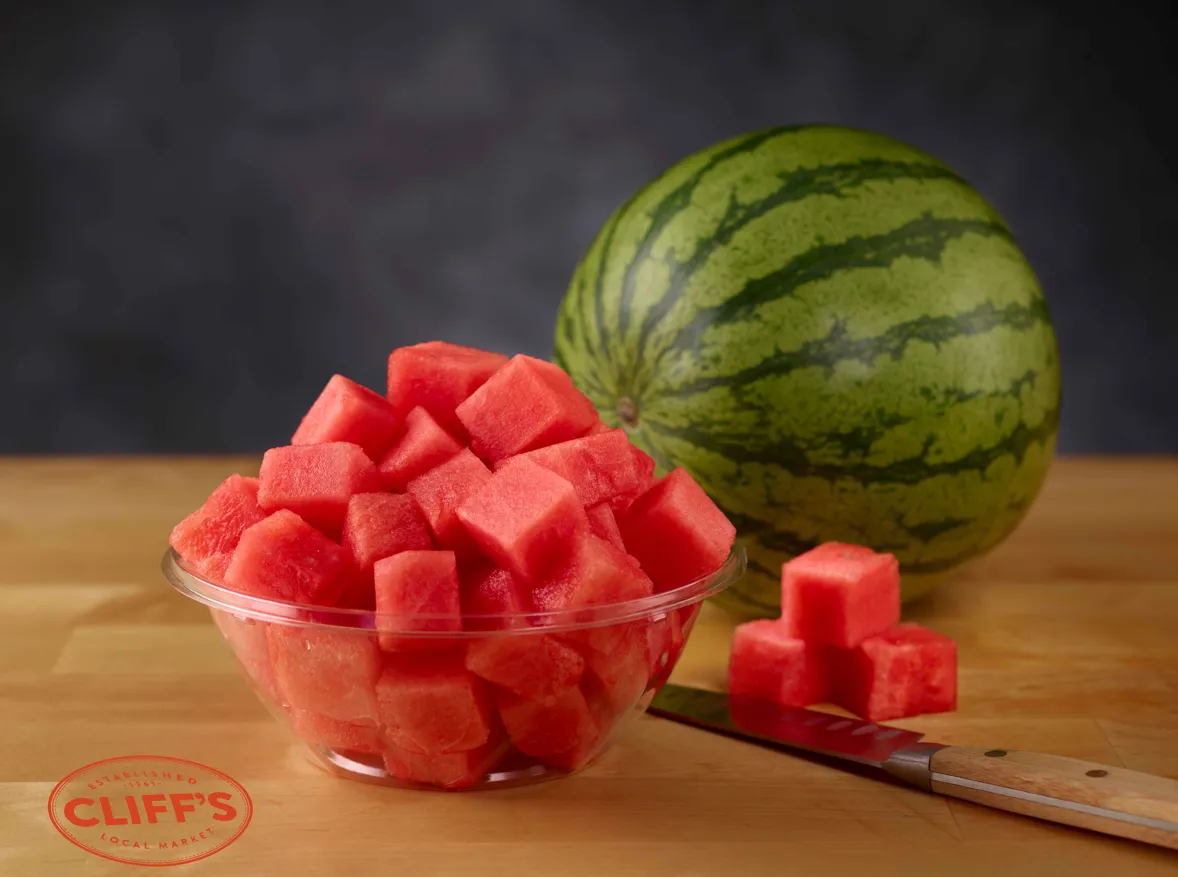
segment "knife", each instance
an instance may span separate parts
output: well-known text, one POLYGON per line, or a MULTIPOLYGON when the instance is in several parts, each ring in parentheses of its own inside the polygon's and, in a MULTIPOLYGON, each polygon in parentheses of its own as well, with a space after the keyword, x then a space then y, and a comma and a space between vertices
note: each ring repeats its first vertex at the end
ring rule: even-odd
POLYGON ((715 732, 780 747, 793 748, 876 768, 920 789, 1024 815, 1178 850, 1178 781, 1081 760, 1012 750, 949 746, 921 741, 924 734, 807 709, 796 708, 668 683, 653 700, 648 711, 662 717, 715 732))

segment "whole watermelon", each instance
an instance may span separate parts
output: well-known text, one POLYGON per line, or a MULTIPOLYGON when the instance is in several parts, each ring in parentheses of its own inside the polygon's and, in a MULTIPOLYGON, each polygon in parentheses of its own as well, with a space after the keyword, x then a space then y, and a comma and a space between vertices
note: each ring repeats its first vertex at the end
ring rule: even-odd
POLYGON ((785 560, 826 540, 848 541, 895 553, 903 566, 905 600, 924 592, 957 566, 998 544, 1016 527, 1039 491, 1053 453, 1060 408, 1058 351, 1045 300, 1032 270, 997 212, 953 170, 923 152, 884 136, 841 127, 812 126, 762 130, 715 145, 681 161, 639 191, 610 217, 581 261, 563 301, 556 333, 555 356, 612 425, 622 425, 664 470, 683 465, 731 516, 750 552, 750 574, 721 600, 746 616, 778 613, 780 566, 785 560))

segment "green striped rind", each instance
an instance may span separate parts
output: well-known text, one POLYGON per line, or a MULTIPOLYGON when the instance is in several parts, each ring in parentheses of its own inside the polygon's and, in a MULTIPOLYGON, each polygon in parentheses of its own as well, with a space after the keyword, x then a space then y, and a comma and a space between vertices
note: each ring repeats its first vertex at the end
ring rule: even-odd
POLYGON ((653 455, 663 470, 685 465, 734 520, 750 551, 750 575, 725 600, 751 615, 776 613, 780 565, 792 555, 832 538, 896 552, 904 569, 906 598, 925 589, 963 562, 997 544, 1013 530, 1036 496, 1051 459, 1059 416, 1060 382, 1056 345, 1046 304, 1033 273, 999 215, 951 169, 917 150, 878 135, 829 126, 764 130, 717 145, 687 158, 647 185, 611 216, 579 265, 560 311, 555 355, 611 424, 619 424, 617 401, 625 396, 638 404, 638 423, 626 425, 634 441, 653 455))

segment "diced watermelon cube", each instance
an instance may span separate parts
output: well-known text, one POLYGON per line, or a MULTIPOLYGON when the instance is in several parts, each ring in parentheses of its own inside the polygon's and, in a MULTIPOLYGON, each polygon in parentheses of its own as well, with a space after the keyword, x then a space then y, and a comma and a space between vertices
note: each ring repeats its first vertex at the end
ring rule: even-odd
POLYGON ((460 596, 455 554, 449 551, 408 550, 378 561, 374 565, 375 604, 381 628, 380 646, 387 651, 427 650, 452 646, 448 638, 419 637, 400 635, 393 631, 460 631, 462 627, 460 596))
POLYGON ((639 485, 635 492, 620 494, 610 498, 609 503, 616 516, 622 514, 632 505, 635 498, 648 490, 654 485, 656 480, 655 475, 656 465, 655 460, 635 445, 630 446, 639 485))
POLYGON ((342 442, 358 445, 371 460, 378 459, 390 445, 401 427, 401 418, 384 397, 338 374, 332 377, 305 416, 291 439, 291 445, 307 445, 342 442))
POLYGON ((546 445, 568 440, 585 434, 598 419, 592 403, 573 386, 570 378, 555 365, 523 355, 518 355, 497 372, 455 410, 472 439, 472 449, 480 456, 492 462, 546 445))
POLYGON ((621 533, 612 510, 608 503, 600 503, 586 509, 590 527, 592 533, 620 550, 625 552, 625 548, 622 538, 621 533))
POLYGON ((535 581, 552 569, 568 555, 575 539, 588 532, 588 519, 571 484, 551 471, 528 461, 521 461, 497 472, 474 490, 455 512, 457 516, 476 543, 494 560, 525 582, 535 581))
POLYGON ((230 588, 254 596, 322 606, 334 606, 349 586, 355 573, 343 549, 291 511, 281 510, 254 524, 243 532, 224 577, 225 584, 230 588))
POLYGON ((457 508, 484 483, 492 477, 491 471, 469 449, 463 449, 460 453, 411 481, 406 489, 423 513, 439 547, 457 550, 471 550, 474 546, 467 531, 456 515, 457 508))
POLYGON ((339 721, 371 720, 375 718, 374 690, 381 671, 379 652, 371 633, 327 631, 274 623, 267 630, 270 659, 276 678, 288 704, 295 709, 308 710, 339 721))
POLYGON ((589 429, 588 435, 592 435, 607 432, 614 428, 607 423, 599 420, 589 429))
POLYGON ((358 573, 347 604, 359 608, 374 609, 373 566, 377 561, 407 550, 427 550, 433 547, 426 521, 410 496, 386 493, 366 493, 353 496, 349 503, 343 530, 342 546, 358 573))
POLYGON ((387 661, 375 689, 378 717, 387 738, 395 745, 410 752, 432 755, 476 749, 488 742, 492 726, 493 704, 485 683, 465 668, 460 660, 447 658, 436 660, 387 661))
POLYGON ((494 630, 522 626, 527 623, 526 619, 518 617, 532 611, 530 589, 524 586, 509 572, 486 563, 478 563, 470 571, 459 570, 463 622, 465 630, 494 630))
POLYGON ((405 417, 405 433, 390 448, 378 465, 378 469, 388 490, 404 491, 410 481, 458 454, 464 447, 441 427, 433 417, 423 407, 416 407, 405 417))
POLYGON ((269 657, 266 622, 237 616, 229 612, 213 609, 212 614, 215 623, 233 652, 247 680, 253 684, 260 693, 273 703, 281 703, 283 698, 276 681, 269 657))
POLYGON ((371 721, 340 721, 309 710, 290 708, 286 710, 291 730, 295 735, 309 744, 325 747, 329 749, 368 754, 380 754, 384 748, 378 727, 371 721))
POLYGON ((621 496, 635 497, 646 486, 644 474, 639 470, 634 448, 622 428, 585 436, 540 448, 500 461, 495 468, 510 466, 521 460, 530 460, 572 482, 583 505, 590 506, 621 496))
POLYGON ((529 634, 490 636, 474 640, 468 645, 464 665, 473 673, 499 687, 539 703, 547 703, 556 700, 579 682, 585 667, 585 661, 578 652, 548 634, 529 634))
POLYGON ((297 514, 310 524, 329 535, 339 535, 343 525, 349 500, 354 494, 380 491, 383 486, 374 465, 358 445, 344 441, 312 445, 296 445, 273 448, 265 452, 260 470, 259 505, 268 512, 286 509, 297 514))
POLYGON ((540 611, 557 611, 633 600, 651 596, 654 590, 652 582, 627 554, 601 539, 586 532, 577 542, 567 562, 533 591, 533 602, 540 611))
POLYGON ((957 695, 957 649, 953 640, 913 623, 902 623, 863 641, 855 649, 833 649, 833 700, 840 706, 870 721, 881 721, 955 710, 957 695))
MULTIPOLYGON (((634 706, 646 689, 651 676, 644 626, 635 623, 613 625, 581 631, 582 654, 585 658, 587 667, 586 676, 592 676, 597 684, 599 693, 606 699, 602 713, 614 717, 634 706)), ((583 683, 587 697, 593 690, 587 683, 583 683)))
POLYGON ((597 719, 580 687, 572 687, 558 698, 543 704, 506 691, 499 694, 498 701, 500 717, 516 748, 525 753, 542 759, 553 765, 574 769, 591 758, 603 738, 597 719))
POLYGON ((510 750, 510 742, 504 737, 493 739, 483 746, 476 749, 436 755, 429 755, 410 752, 390 743, 386 743, 384 751, 384 761, 389 774, 403 781, 451 789, 469 788, 482 780, 485 775, 495 769, 497 765, 510 750))
POLYGON ((879 554, 862 546, 828 542, 787 562, 782 571, 782 595, 783 619, 795 635, 809 642, 851 649, 867 638, 881 632, 900 619, 900 580, 897 560, 892 554, 879 554))
POLYGON ((824 647, 792 637, 779 620, 757 620, 736 626, 728 669, 728 685, 730 694, 774 702, 789 706, 804 707, 827 700, 830 687, 830 660, 824 647))
POLYGON ((221 582, 242 534, 246 529, 264 518, 265 514, 257 502, 259 483, 257 479, 234 474, 225 480, 208 498, 202 506, 176 525, 171 534, 170 543, 192 569, 202 576, 221 582))
POLYGON ((714 573, 724 565, 735 541, 735 527, 685 469, 678 467, 637 498, 618 521, 626 547, 654 582, 656 590, 665 591, 677 588, 714 573))
POLYGON ((423 407, 445 428, 453 434, 465 436, 454 410, 508 361, 506 356, 437 340, 393 350, 388 361, 388 399, 401 418, 417 407, 423 407))

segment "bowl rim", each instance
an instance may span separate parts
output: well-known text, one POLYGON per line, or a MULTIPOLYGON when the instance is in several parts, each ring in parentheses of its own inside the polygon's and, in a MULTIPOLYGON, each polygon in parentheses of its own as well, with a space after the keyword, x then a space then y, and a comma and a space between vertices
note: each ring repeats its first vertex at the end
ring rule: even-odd
POLYGON ((540 612, 485 614, 383 614, 369 610, 338 607, 322 607, 249 595, 225 587, 203 577, 186 565, 174 548, 169 547, 163 556, 161 567, 164 577, 179 593, 213 609, 256 620, 308 628, 388 633, 414 638, 460 639, 519 634, 541 629, 545 632, 562 632, 624 623, 663 615, 712 597, 737 582, 746 572, 747 556, 744 547, 737 541, 723 565, 715 572, 674 589, 638 599, 575 609, 540 612), (452 622, 457 619, 461 622, 482 622, 487 628, 433 629, 414 629, 415 625, 426 622, 452 622))

